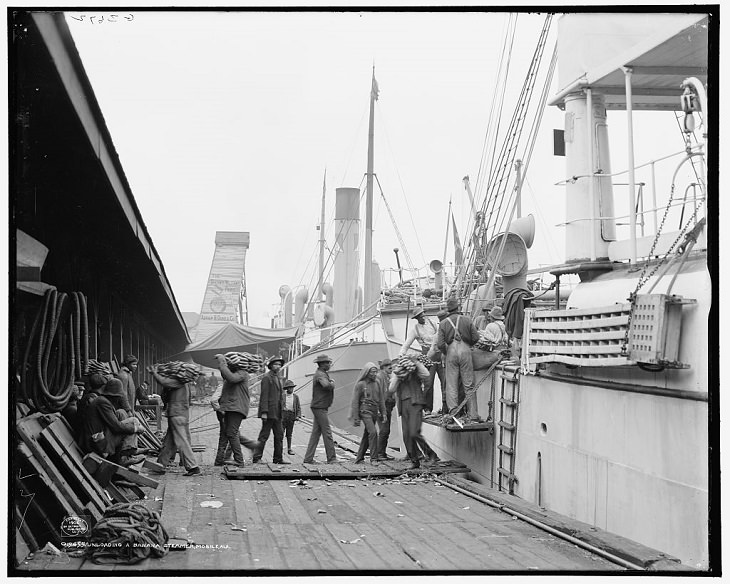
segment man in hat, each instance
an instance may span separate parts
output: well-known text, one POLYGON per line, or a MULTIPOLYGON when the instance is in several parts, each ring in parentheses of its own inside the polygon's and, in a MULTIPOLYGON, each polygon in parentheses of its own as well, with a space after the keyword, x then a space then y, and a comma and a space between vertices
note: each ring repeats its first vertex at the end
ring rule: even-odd
POLYGON ((313 464, 315 452, 321 436, 323 440, 328 464, 337 462, 332 434, 328 417, 328 409, 333 403, 335 383, 328 373, 333 362, 325 353, 316 357, 314 361, 318 366, 313 377, 313 385, 311 407, 313 417, 311 434, 303 462, 313 464))
POLYGON ((283 432, 282 421, 283 383, 279 373, 284 362, 282 357, 274 356, 267 361, 268 373, 262 377, 258 412, 258 416, 262 419, 262 427, 257 439, 260 445, 254 453, 253 458, 254 463, 260 462, 269 436, 272 431, 274 435, 274 445, 273 462, 277 464, 290 464, 283 460, 283 432))
POLYGON ((292 444, 293 429, 295 422, 301 418, 301 411, 299 398, 293 391, 296 385, 292 380, 287 380, 284 384, 285 391, 283 405, 283 416, 282 421, 287 443, 287 451, 289 455, 293 455, 292 444))
POLYGON ((378 379, 379 368, 374 362, 367 362, 363 368, 354 389, 351 404, 351 413, 349 418, 356 427, 362 422, 365 427, 355 463, 361 463, 364 458, 364 454, 369 445, 372 465, 378 464, 379 456, 378 432, 376 426, 385 416, 385 393, 378 379))
MULTIPOLYGON (((410 330, 400 351, 399 356, 406 355, 414 341, 418 340, 422 354, 427 355, 437 335, 438 326, 431 318, 427 318, 422 307, 417 307, 411 317, 417 321, 410 330)), ((428 414, 433 410, 433 388, 436 375, 438 374, 443 394, 444 382, 444 371, 441 365, 441 357, 439 353, 433 360, 433 365, 429 370, 429 379, 424 382, 424 398, 426 402, 424 409, 424 413, 428 414)))
POLYGON ((472 419, 478 419, 477 401, 474 389, 474 375, 471 348, 479 339, 479 333, 470 317, 459 313, 459 302, 456 298, 452 297, 447 300, 448 316, 440 323, 437 335, 437 346, 441 352, 446 354, 446 400, 450 415, 457 414, 459 383, 462 383, 467 397, 468 417, 472 419))
POLYGON ((116 376, 122 383, 123 390, 126 394, 128 407, 130 412, 134 411, 134 407, 136 399, 136 388, 132 375, 137 370, 138 360, 134 355, 127 355, 124 360, 119 372, 116 376))
POLYGON ((501 307, 497 306, 493 306, 487 314, 486 319, 487 323, 484 328, 484 336, 491 346, 491 351, 505 349, 508 347, 508 338, 505 327, 503 313, 501 307))
MULTIPOLYGON (((441 368, 441 372, 439 376, 441 384, 441 390, 442 406, 439 414, 448 414, 448 408, 446 400, 445 379, 446 364, 445 363, 445 356, 438 348, 437 343, 438 333, 434 338, 431 346, 427 354, 428 358, 435 362, 438 361, 441 368)), ((445 309, 439 311, 437 314, 439 324, 450 314, 445 309)))
POLYGON ((82 450, 87 453, 93 452, 104 457, 108 457, 110 461, 126 466, 144 461, 144 456, 134 456, 137 449, 137 433, 142 432, 143 428, 136 419, 128 416, 126 396, 118 379, 111 379, 108 383, 101 374, 93 374, 89 376, 87 389, 79 402, 78 409, 80 421, 80 435, 79 444, 82 450))

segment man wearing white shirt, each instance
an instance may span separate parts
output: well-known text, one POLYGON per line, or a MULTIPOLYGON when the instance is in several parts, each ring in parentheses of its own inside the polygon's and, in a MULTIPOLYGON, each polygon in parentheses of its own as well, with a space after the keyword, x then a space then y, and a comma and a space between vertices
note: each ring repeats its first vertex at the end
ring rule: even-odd
MULTIPOLYGON (((436 337, 438 329, 438 325, 430 318, 426 318, 423 307, 417 307, 411 318, 417 320, 415 324, 409 331, 406 339, 399 354, 401 356, 406 355, 414 341, 418 340, 423 355, 427 355, 436 337)), ((433 391, 435 376, 438 374, 441 386, 443 391, 445 381, 444 372, 441 362, 441 354, 439 353, 432 358, 434 364, 429 370, 429 378, 424 381, 424 397, 425 401, 424 414, 430 414, 433 408, 433 391)))

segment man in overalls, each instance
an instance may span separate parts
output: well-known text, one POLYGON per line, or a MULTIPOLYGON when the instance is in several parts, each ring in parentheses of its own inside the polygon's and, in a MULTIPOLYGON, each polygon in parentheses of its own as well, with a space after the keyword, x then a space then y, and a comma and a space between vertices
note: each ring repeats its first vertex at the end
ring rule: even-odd
POLYGON ((465 393, 468 397, 467 406, 469 419, 478 419, 478 413, 476 395, 474 391, 474 374, 471 347, 479 340, 479 333, 470 317, 459 313, 459 303, 457 299, 452 297, 447 300, 447 310, 449 314, 439 325, 437 336, 437 348, 446 355, 446 402, 449 409, 449 414, 456 414, 456 409, 458 405, 458 396, 459 382, 463 384, 465 393))

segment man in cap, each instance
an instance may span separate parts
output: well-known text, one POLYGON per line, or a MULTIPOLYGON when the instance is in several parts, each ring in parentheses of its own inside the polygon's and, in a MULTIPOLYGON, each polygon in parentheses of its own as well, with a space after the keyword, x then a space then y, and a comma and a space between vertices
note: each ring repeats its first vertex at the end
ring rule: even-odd
POLYGON ((122 383, 123 390, 126 394, 129 411, 134 411, 134 407, 136 399, 136 388, 132 374, 137 370, 138 360, 134 355, 127 355, 124 360, 119 372, 116 376, 122 383))
POLYGON ((463 384, 465 393, 468 397, 468 406, 469 418, 478 419, 477 401, 474 389, 474 375, 471 348, 479 339, 479 334, 471 318, 459 313, 459 302, 456 298, 452 297, 447 300, 448 316, 440 323, 437 336, 437 346, 441 352, 446 354, 446 400, 450 415, 457 414, 459 383, 463 384))
POLYGON ((312 401, 310 405, 313 417, 311 434, 303 462, 313 464, 315 452, 321 436, 323 440, 328 464, 337 462, 332 434, 328 417, 328 409, 333 402, 335 383, 328 373, 333 362, 325 353, 316 357, 314 361, 318 366, 313 377, 312 401))
MULTIPOLYGON (((165 402, 168 425, 167 431, 163 440, 163 444, 158 456, 157 462, 164 467, 168 466, 179 450, 182 465, 186 468, 185 476, 201 475, 201 470, 197 463, 192 449, 189 424, 190 400, 190 388, 188 384, 174 378, 161 375, 154 367, 147 367, 148 372, 163 386, 163 401, 165 402)), ((158 474, 164 474, 163 470, 158 474)))
POLYGON ((258 416, 262 419, 262 427, 257 439, 261 446, 253 454, 253 462, 257 463, 261 460, 266 443, 271 432, 274 434, 274 445, 273 462, 277 464, 290 464, 283 460, 283 432, 282 421, 283 383, 279 373, 284 361, 281 356, 274 356, 267 361, 268 373, 262 377, 258 412, 258 416))
MULTIPOLYGON (((428 349, 427 357, 433 361, 438 361, 441 368, 441 372, 439 376, 441 384, 441 389, 442 407, 438 414, 448 414, 448 409, 446 397, 445 370, 446 372, 445 356, 438 348, 437 343, 438 333, 434 338, 430 348, 428 349)), ((444 308, 437 313, 439 324, 450 314, 444 308)))
MULTIPOLYGON (((438 326, 431 318, 427 318, 422 306, 415 309, 411 318, 416 320, 416 322, 409 332, 404 343, 401 348, 398 356, 405 356, 415 340, 418 340, 422 354, 427 355, 437 335, 438 326)), ((436 375, 438 374, 443 393, 444 383, 444 372, 441 363, 441 357, 439 353, 433 360, 433 365, 429 370, 429 379, 424 382, 424 396, 425 402, 424 413, 429 414, 433 408, 433 388, 436 375)))
POLYGON ((287 451, 289 455, 293 455, 292 444, 293 429, 295 422, 301 418, 301 411, 299 398, 293 391, 296 385, 292 380, 287 380, 284 384, 285 391, 283 405, 283 416, 282 421, 287 443, 287 451))

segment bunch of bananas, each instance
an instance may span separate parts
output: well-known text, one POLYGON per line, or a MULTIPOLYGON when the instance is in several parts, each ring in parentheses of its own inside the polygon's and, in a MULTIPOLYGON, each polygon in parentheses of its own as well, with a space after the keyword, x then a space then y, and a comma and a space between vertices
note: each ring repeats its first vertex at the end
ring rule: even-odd
POLYGON ((112 375, 111 369, 108 363, 98 361, 94 359, 89 359, 87 363, 87 371, 89 375, 95 374, 99 374, 106 377, 112 375))
POLYGON ((415 362, 406 356, 400 356, 395 362, 393 369, 393 373, 400 379, 404 379, 413 372, 416 368, 415 362))
POLYGON ((264 366, 264 359, 260 355, 247 353, 233 352, 229 352, 224 355, 226 362, 230 369, 235 370, 239 370, 243 369, 249 373, 256 373, 264 366))
POLYGON ((153 367, 159 375, 175 379, 183 383, 189 383, 195 381, 201 373, 201 369, 199 365, 191 363, 188 363, 177 361, 168 362, 154 365, 153 367))

